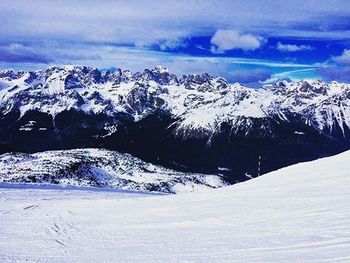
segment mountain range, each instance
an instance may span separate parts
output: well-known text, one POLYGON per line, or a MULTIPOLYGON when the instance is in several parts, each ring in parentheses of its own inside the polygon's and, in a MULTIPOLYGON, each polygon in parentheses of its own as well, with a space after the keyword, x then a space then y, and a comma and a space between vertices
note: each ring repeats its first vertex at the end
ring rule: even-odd
POLYGON ((266 85, 258 89, 245 87, 238 83, 231 84, 223 78, 211 76, 206 73, 177 76, 161 66, 134 73, 128 70, 101 71, 95 68, 80 66, 55 66, 42 70, 29 72, 8 70, 0 71, 0 153, 19 151, 30 153, 40 151, 82 148, 104 148, 134 155, 145 161, 186 172, 193 172, 223 175, 225 180, 230 183, 240 182, 264 173, 295 163, 335 154, 350 148, 350 84, 344 83, 307 80, 293 82, 281 81, 266 85))

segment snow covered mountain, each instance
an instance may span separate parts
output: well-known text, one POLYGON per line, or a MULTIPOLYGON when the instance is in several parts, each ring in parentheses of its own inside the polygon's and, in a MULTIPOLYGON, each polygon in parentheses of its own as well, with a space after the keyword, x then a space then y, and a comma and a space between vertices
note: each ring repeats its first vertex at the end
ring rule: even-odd
POLYGON ((225 186, 225 184, 219 176, 178 172, 144 162, 128 154, 121 154, 117 152, 99 149, 75 149, 77 150, 55 151, 43 152, 34 154, 14 153, 9 153, 0 155, 0 182, 22 183, 49 184, 69 185, 78 186, 90 186, 114 189, 133 190, 156 192, 175 193, 197 191, 225 186))
POLYGON ((240 184, 200 193, 190 193, 178 195, 148 195, 128 193, 89 191, 59 188, 34 189, 5 184, 0 184, 0 262, 183 262, 349 262, 350 240, 350 164, 350 151, 339 155, 285 168, 240 184))
MULTIPOLYGON (((78 66, 67 66, 65 67, 51 67, 43 71, 31 72, 16 72, 8 70, 0 72, 0 86, 1 112, 2 116, 12 111, 19 111, 21 117, 31 110, 35 110, 55 116, 64 111, 75 109, 90 114, 105 114, 111 116, 118 114, 124 114, 135 121, 139 121, 159 109, 169 112, 172 117, 178 120, 174 125, 176 134, 180 134, 185 137, 198 136, 205 136, 210 137, 213 133, 220 132, 220 124, 227 123, 232 124, 233 132, 239 132, 249 133, 253 123, 252 119, 273 118, 277 120, 287 120, 291 121, 294 116, 300 116, 305 124, 330 134, 335 127, 339 127, 344 135, 350 127, 350 84, 334 82, 328 83, 318 81, 302 81, 291 83, 284 81, 272 85, 268 85, 261 89, 252 89, 242 86, 238 83, 231 85, 223 78, 209 76, 208 74, 183 76, 179 78, 162 67, 133 74, 129 70, 102 73, 98 69, 78 66)), ((268 127, 264 127, 267 134, 271 132, 268 127)))
POLYGON ((317 81, 280 82, 257 89, 244 87, 237 83, 231 84, 221 77, 213 77, 207 74, 176 76, 163 67, 132 73, 127 70, 117 70, 113 72, 102 72, 97 69, 80 66, 53 67, 35 72, 26 72, 4 71, 0 72, 0 134, 1 152, 18 151, 26 151, 31 152, 44 150, 91 147, 103 147, 131 153, 145 160, 179 169, 203 172, 222 172, 229 175, 231 182, 240 181, 256 175, 258 155, 262 156, 263 163, 262 171, 267 172, 296 162, 308 160, 337 153, 350 148, 350 84, 333 82, 329 83, 317 81))

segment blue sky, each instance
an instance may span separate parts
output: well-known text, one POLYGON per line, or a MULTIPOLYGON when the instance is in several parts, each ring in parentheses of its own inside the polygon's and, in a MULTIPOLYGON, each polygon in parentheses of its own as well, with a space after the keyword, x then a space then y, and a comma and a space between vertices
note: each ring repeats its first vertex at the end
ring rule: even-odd
POLYGON ((165 64, 172 72, 179 74, 208 72, 214 75, 222 75, 232 82, 236 81, 253 85, 278 79, 289 79, 316 78, 325 80, 350 81, 350 1, 344 0, 308 0, 280 1, 276 0, 226 1, 200 1, 196 0, 160 1, 101 1, 79 0, 32 1, 1 0, 0 5, 0 69, 32 70, 52 65, 75 64, 97 67, 102 69, 117 67, 134 71, 165 64))

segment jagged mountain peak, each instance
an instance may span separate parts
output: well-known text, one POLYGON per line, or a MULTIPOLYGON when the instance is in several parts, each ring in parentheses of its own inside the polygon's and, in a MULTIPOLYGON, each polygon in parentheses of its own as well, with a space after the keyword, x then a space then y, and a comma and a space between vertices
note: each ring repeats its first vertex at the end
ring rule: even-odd
POLYGON ((0 84, 1 115, 16 110, 20 111, 22 116, 29 110, 36 110, 49 113, 54 116, 63 111, 73 109, 92 114, 102 113, 112 116, 119 113, 127 114, 136 121, 140 120, 158 110, 163 110, 169 113, 176 121, 174 125, 176 134, 182 134, 186 137, 200 134, 208 136, 219 131, 222 123, 233 125, 235 130, 242 130, 244 134, 248 133, 253 119, 271 118, 290 121, 297 115, 302 122, 322 130, 332 130, 336 124, 345 132, 345 127, 350 127, 350 84, 334 82, 327 83, 319 80, 281 81, 267 85, 259 89, 246 88, 238 83, 230 84, 223 77, 213 77, 206 73, 177 76, 161 66, 134 73, 128 70, 101 71, 91 67, 67 65, 69 66, 53 66, 46 69, 34 72, 30 72, 7 70, 0 72, 0 84))
MULTIPOLYGON (((113 80, 113 78, 117 77, 121 78, 121 81, 130 81, 132 80, 137 81, 141 79, 154 80, 163 84, 177 84, 187 82, 202 84, 215 78, 206 73, 182 75, 179 79, 176 75, 172 73, 164 66, 159 66, 139 72, 134 72, 134 73, 127 69, 124 70, 120 68, 113 70, 108 70, 102 71, 96 68, 86 66, 74 65, 64 65, 62 66, 51 66, 43 70, 35 71, 24 71, 4 70, 0 71, 0 78, 8 77, 8 80, 21 78, 26 73, 45 76, 47 78, 54 74, 58 74, 62 76, 69 74, 72 75, 88 75, 95 76, 96 82, 105 82, 113 80), (174 83, 168 83, 173 79, 174 83), (168 81, 165 80, 169 77, 168 81)), ((223 82, 228 82, 222 78, 218 78, 223 82)))

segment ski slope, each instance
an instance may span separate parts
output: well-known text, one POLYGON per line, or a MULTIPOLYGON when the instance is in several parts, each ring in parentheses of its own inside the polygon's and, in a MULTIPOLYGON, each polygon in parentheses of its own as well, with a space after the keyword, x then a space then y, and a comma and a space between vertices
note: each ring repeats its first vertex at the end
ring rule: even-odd
POLYGON ((306 163, 294 165, 233 186, 199 193, 188 193, 177 195, 155 195, 131 192, 79 190, 75 188, 32 189, 21 186, 10 186, 3 184, 0 193, 0 262, 350 262, 350 151, 339 155, 306 163))

